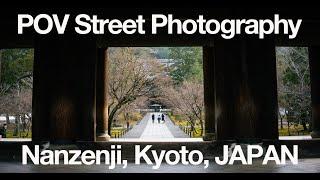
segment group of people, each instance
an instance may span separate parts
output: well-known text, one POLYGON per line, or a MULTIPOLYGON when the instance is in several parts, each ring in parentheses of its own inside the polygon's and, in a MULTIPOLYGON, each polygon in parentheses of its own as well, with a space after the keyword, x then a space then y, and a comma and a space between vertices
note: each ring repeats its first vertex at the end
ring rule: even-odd
MULTIPOLYGON (((159 114, 157 118, 158 123, 160 124, 161 122, 164 123, 165 123, 165 115, 163 114, 159 114)), ((154 124, 156 119, 156 115, 154 114, 153 113, 151 117, 152 119, 152 123, 154 124)))

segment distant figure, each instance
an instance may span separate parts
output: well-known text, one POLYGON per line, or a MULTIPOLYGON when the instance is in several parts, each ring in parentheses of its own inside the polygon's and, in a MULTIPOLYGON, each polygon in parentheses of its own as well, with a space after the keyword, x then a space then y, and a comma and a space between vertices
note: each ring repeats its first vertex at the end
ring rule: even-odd
POLYGON ((160 125, 161 119, 161 115, 159 115, 158 118, 158 122, 160 125))
POLYGON ((4 127, 0 126, 0 139, 3 138, 3 128, 4 127))
POLYGON ((155 119, 155 115, 153 113, 152 115, 152 123, 154 124, 155 119))
POLYGON ((128 120, 127 122, 127 130, 129 130, 130 126, 130 122, 128 120))
POLYGON ((1 138, 6 138, 7 129, 7 125, 5 123, 0 129, 0 135, 3 137, 1 138))
POLYGON ((162 114, 162 122, 165 123, 165 116, 166 115, 162 114))

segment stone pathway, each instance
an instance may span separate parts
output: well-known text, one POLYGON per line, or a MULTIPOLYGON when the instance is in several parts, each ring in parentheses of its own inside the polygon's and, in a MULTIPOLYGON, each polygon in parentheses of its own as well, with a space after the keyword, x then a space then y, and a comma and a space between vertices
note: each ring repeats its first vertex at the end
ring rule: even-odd
POLYGON ((132 130, 127 133, 122 139, 130 139, 135 138, 133 139, 148 140, 172 140, 178 138, 189 138, 178 126, 174 125, 172 121, 169 117, 165 116, 165 122, 162 122, 158 123, 157 117, 162 114, 160 113, 153 113, 155 115, 155 121, 153 122, 151 117, 152 113, 145 114, 145 116, 139 123, 138 125, 134 126, 132 130))
MULTIPOLYGON (((148 116, 147 123, 147 125, 142 134, 140 138, 143 139, 157 139, 162 138, 166 139, 171 138, 175 138, 171 132, 168 128, 166 124, 167 124, 167 120, 164 124, 163 122, 158 123, 158 120, 155 120, 153 124, 151 117, 151 114, 147 114, 146 116, 148 116)), ((161 115, 160 114, 160 113, 154 113, 156 118, 161 115)))
POLYGON ((140 138, 142 134, 144 129, 146 128, 148 121, 149 117, 148 114, 139 122, 132 128, 134 129, 132 129, 126 134, 122 137, 124 139, 133 138, 137 139, 135 138, 140 138))

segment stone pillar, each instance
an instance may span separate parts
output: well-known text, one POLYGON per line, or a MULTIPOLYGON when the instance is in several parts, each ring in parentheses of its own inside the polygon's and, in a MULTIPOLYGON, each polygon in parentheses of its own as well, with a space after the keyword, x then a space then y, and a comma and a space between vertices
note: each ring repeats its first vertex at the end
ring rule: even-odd
POLYGON ((95 41, 90 39, 74 38, 60 37, 62 38, 42 38, 37 40, 35 46, 34 77, 33 100, 33 118, 32 135, 33 141, 49 141, 53 143, 71 143, 75 141, 94 141, 95 133, 94 134, 95 111, 95 76, 96 46, 95 41))
POLYGON ((277 115, 277 93, 276 72, 275 49, 274 43, 270 40, 235 39, 233 40, 219 40, 215 41, 214 49, 215 63, 215 74, 216 108, 215 106, 217 140, 235 140, 233 139, 243 140, 270 139, 274 140, 278 138, 277 115))
POLYGON ((107 66, 108 62, 107 55, 107 50, 105 49, 98 49, 97 71, 96 74, 96 105, 97 111, 96 118, 97 116, 96 123, 96 140, 99 141, 106 141, 110 140, 110 137, 108 133, 108 98, 107 100, 108 94, 108 71, 107 66))
POLYGON ((309 49, 310 70, 311 82, 311 91, 312 111, 312 126, 313 130, 311 136, 314 138, 320 138, 320 46, 310 46, 309 49))
POLYGON ((202 138, 206 141, 211 141, 215 139, 215 88, 214 83, 215 85, 214 70, 214 48, 209 46, 207 46, 203 48, 203 58, 204 78, 204 93, 205 113, 205 125, 204 138, 202 138))

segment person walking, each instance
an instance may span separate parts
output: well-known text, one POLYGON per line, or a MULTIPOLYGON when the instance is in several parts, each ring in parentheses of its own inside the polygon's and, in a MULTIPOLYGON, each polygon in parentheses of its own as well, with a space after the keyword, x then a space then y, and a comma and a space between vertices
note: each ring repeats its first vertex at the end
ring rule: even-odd
POLYGON ((162 122, 165 123, 165 116, 166 115, 162 114, 162 122))
POLYGON ((1 138, 6 138, 7 130, 7 125, 5 124, 0 128, 0 132, 1 138))
POLYGON ((158 124, 162 123, 161 122, 161 115, 158 115, 158 124))
POLYGON ((156 115, 152 114, 152 121, 153 125, 155 121, 155 116, 156 115))

